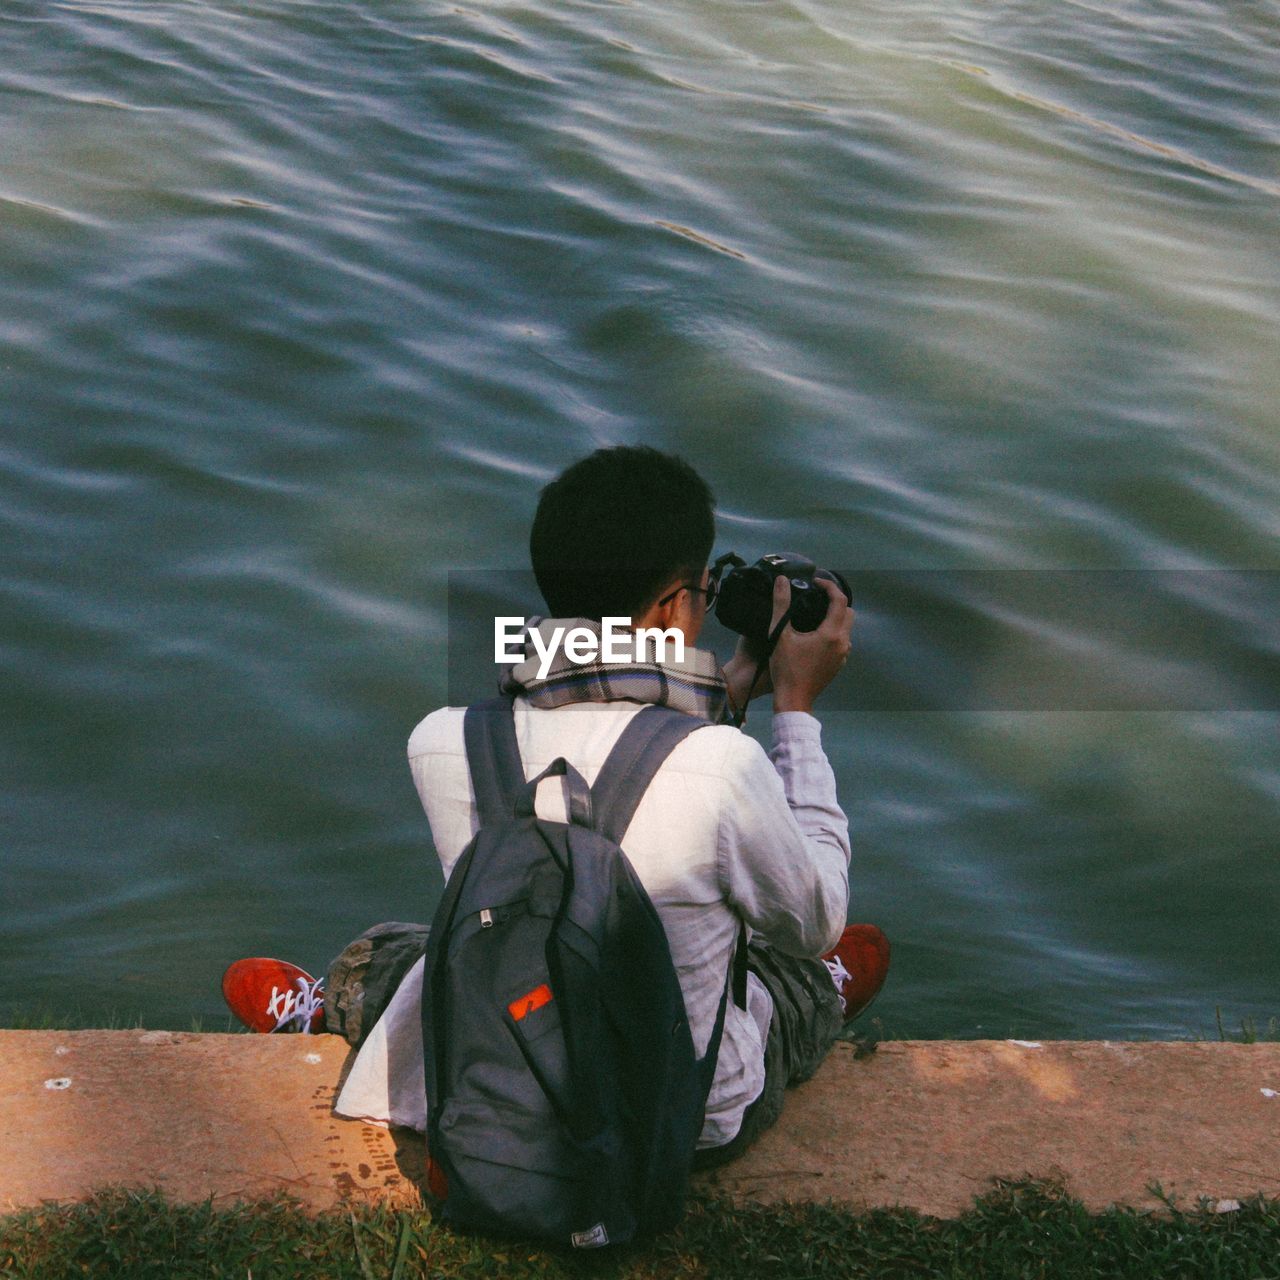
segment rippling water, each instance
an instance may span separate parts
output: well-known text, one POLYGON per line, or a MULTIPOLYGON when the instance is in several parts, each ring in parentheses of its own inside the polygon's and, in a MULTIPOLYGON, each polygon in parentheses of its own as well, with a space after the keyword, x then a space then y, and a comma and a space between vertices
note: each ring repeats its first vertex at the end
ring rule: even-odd
MULTIPOLYGON (((402 750, 410 727, 445 697, 446 572, 520 565, 538 485, 597 444, 645 441, 695 460, 720 497, 722 545, 750 554, 791 546, 847 570, 1280 569, 1279 6, 1272 0, 1155 3, 555 2, 459 6, 398 0, 8 1, 0 15, 0 421, 0 750, 4 825, 0 953, 10 1003, 221 1026, 217 976, 231 957, 266 951, 317 965, 372 920, 424 917, 440 884, 402 750)), ((1190 1035, 1277 1012, 1280 780, 1274 671, 1280 648, 1274 611, 1225 592, 1187 601, 1263 665, 1240 685, 1204 652, 1196 678, 1230 684, 1208 709, 878 712, 835 701, 825 731, 855 839, 854 914, 881 922, 896 943, 895 971, 877 1012, 895 1034, 1190 1035)), ((1129 644, 1087 628, 1074 639, 1090 670, 1164 661, 1158 631, 1129 644)), ((941 600, 920 592, 863 625, 927 636, 941 600)), ((900 682, 949 680, 904 661, 900 682)), ((1062 639, 1032 620, 1024 644, 1062 639)))

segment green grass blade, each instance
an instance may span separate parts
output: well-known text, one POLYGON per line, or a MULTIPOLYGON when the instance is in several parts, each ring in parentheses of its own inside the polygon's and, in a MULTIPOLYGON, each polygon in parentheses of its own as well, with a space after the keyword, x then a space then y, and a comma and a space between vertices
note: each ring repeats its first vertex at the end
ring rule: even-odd
POLYGON ((411 1230, 409 1218, 406 1214, 402 1222, 390 1280, 400 1280, 401 1274, 408 1251, 411 1238, 411 1230))
POLYGON ((356 1254, 363 1275, 366 1280, 375 1280, 374 1276, 360 1233, 353 1210, 349 1215, 356 1254))

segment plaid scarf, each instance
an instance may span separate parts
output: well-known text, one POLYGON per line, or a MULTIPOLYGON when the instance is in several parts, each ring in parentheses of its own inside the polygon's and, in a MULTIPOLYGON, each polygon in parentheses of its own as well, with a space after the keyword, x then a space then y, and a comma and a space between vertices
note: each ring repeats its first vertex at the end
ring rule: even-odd
POLYGON ((601 623, 585 618, 555 619, 536 617, 527 620, 523 647, 526 659, 506 669, 499 682, 500 691, 526 697, 533 707, 554 708, 577 702, 626 700, 664 705, 713 723, 721 723, 727 716, 727 691, 719 661, 711 651, 686 646, 684 663, 658 662, 654 641, 646 640, 654 660, 607 663, 600 660, 584 663, 571 662, 562 646, 557 648, 544 679, 538 676, 540 659, 528 632, 535 627, 548 647, 555 628, 586 628, 600 636, 601 623))

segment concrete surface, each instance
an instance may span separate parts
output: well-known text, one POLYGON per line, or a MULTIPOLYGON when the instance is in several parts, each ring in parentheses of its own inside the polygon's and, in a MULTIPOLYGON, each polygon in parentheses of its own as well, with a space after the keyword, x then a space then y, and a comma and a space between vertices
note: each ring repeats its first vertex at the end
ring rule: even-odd
POLYGON ((1280 1197, 1280 1044, 971 1041, 882 1043, 874 1055, 857 1061, 850 1046, 838 1044, 814 1080, 791 1091, 781 1122, 753 1150, 709 1179, 722 1191, 755 1200, 834 1200, 860 1206, 905 1205, 936 1216, 956 1216, 999 1178, 1053 1177, 1093 1210, 1115 1204, 1156 1207, 1148 1188, 1155 1181, 1187 1206, 1202 1195, 1217 1200, 1243 1199, 1258 1192, 1280 1197))
MULTIPOLYGON (((1242 1199, 1257 1192, 1280 1197, 1280 1043, 886 1042, 866 1058, 839 1044, 814 1080, 790 1092, 782 1122, 740 1161, 701 1178, 699 1184, 746 1200, 832 1200, 859 1206, 903 1205, 941 1216, 956 1215, 1001 1177, 1055 1176, 1092 1208, 1118 1203, 1153 1207, 1152 1182, 1185 1201, 1242 1199)), ((315 1210, 349 1199, 417 1203, 422 1161, 421 1139, 334 1117, 330 1109, 348 1052, 337 1037, 222 1035, 133 1031, 0 1031, 0 1212, 46 1200, 73 1200, 105 1185, 156 1186, 176 1199, 253 1200, 284 1189, 315 1210)))
POLYGON ((0 1168, 0 1211, 48 1200, 73 1200, 106 1185, 158 1187, 175 1199, 228 1201, 262 1199, 282 1189, 316 1210, 343 1199, 381 1197, 416 1204, 417 1190, 397 1167, 395 1141, 386 1130, 333 1117, 331 1106, 348 1047, 339 1037, 226 1035, 133 1031, 0 1031, 0 1147, 7 1155, 0 1168))

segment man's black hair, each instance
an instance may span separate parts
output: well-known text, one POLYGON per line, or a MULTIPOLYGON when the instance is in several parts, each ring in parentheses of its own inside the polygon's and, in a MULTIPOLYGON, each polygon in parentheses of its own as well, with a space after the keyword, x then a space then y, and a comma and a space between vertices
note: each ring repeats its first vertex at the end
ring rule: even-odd
POLYGON ((708 486, 686 461, 645 446, 620 446, 600 450, 576 462, 542 490, 529 541, 534 574, 552 617, 638 616, 681 573, 696 583, 710 557, 714 536, 714 498, 708 486))

